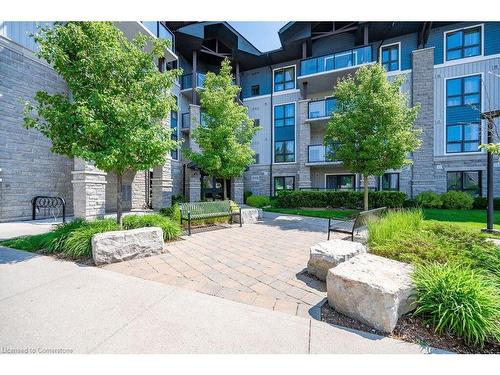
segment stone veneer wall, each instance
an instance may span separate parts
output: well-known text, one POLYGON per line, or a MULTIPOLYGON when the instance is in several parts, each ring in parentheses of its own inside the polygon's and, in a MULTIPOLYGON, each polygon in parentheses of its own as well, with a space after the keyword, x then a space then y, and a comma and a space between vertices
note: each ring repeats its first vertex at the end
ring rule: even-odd
MULTIPOLYGON (((130 199, 124 200, 122 202, 123 210, 142 209, 146 207, 146 192, 145 171, 126 171, 123 176, 122 181, 122 187, 130 186, 130 199)), ((115 212, 117 208, 117 185, 116 175, 112 173, 108 173, 106 177, 106 212, 115 212)))
POLYGON ((23 102, 33 98, 37 91, 42 90, 52 93, 60 93, 67 94, 68 90, 65 83, 50 66, 37 58, 28 50, 0 36, 0 199, 0 221, 7 221, 31 218, 31 199, 38 195, 54 195, 63 197, 66 202, 67 214, 72 214, 73 208, 72 176, 73 160, 54 154, 50 151, 51 141, 34 129, 28 130, 23 127, 23 102))

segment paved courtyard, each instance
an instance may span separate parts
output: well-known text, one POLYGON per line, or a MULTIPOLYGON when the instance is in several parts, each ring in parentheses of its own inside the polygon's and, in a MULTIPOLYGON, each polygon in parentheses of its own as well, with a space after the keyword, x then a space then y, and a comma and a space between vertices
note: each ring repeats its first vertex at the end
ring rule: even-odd
MULTIPOLYGON (((146 279, 189 289, 227 299, 291 314, 318 318, 320 313, 320 305, 326 296, 326 288, 325 283, 307 275, 305 270, 309 256, 309 249, 312 244, 326 240, 327 220, 321 219, 265 213, 264 219, 256 224, 246 224, 241 228, 237 225, 227 228, 197 233, 182 240, 166 244, 167 253, 161 255, 108 265, 103 268, 146 279)), ((340 233, 338 237, 345 237, 340 233)))

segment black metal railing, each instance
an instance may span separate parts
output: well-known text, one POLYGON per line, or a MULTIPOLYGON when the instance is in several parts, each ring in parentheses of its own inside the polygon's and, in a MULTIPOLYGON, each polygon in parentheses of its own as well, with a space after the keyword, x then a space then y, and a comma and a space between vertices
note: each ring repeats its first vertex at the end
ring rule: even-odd
POLYGON ((361 65, 367 63, 372 62, 372 46, 370 45, 359 47, 335 53, 301 60, 300 65, 300 76, 303 76, 317 73, 336 70, 361 65))
POLYGON ((67 222, 66 221, 66 203, 64 198, 56 196, 36 196, 31 200, 32 206, 32 219, 36 221, 36 215, 43 210, 43 216, 50 216, 57 217, 59 213, 60 208, 62 208, 63 223, 67 222), (57 214, 55 211, 57 208, 57 214))
MULTIPOLYGON (((361 186, 355 186, 357 187, 345 188, 329 188, 317 187, 301 188, 298 190, 305 191, 364 191, 364 188, 361 186)), ((380 190, 378 187, 374 186, 369 186, 368 189, 370 191, 376 191, 380 190)))

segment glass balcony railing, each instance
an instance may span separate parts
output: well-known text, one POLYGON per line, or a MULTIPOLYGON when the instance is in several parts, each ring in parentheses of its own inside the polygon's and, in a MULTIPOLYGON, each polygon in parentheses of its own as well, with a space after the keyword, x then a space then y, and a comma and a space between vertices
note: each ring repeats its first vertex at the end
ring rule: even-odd
POLYGON ((190 127, 190 113, 182 113, 181 118, 181 128, 184 129, 189 129, 190 127))
POLYGON ((314 119, 318 118, 329 117, 335 109, 336 105, 336 100, 333 98, 329 98, 322 100, 318 100, 312 101, 308 103, 308 119, 314 119))
POLYGON ((361 47, 328 55, 326 55, 302 60, 300 64, 300 76, 308 75, 323 72, 332 71, 344 68, 352 67, 367 63, 372 62, 372 46, 370 45, 361 47))
MULTIPOLYGON (((192 88, 193 79, 193 75, 192 73, 190 74, 186 74, 181 76, 181 89, 188 89, 192 88)), ((205 80, 205 74, 201 73, 197 73, 196 76, 196 87, 202 87, 205 80)))
POLYGON ((309 145, 308 148, 308 163, 318 163, 331 162, 335 161, 331 154, 332 149, 323 145, 309 145))
POLYGON ((141 21, 144 26, 145 27, 155 36, 158 38, 168 40, 170 41, 170 48, 173 52, 174 50, 174 39, 173 35, 161 22, 157 21, 141 21))

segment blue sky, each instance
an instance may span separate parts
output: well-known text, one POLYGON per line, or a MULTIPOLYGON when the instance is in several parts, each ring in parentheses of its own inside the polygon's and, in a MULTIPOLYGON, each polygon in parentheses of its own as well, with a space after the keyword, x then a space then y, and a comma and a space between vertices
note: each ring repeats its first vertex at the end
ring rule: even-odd
POLYGON ((264 52, 278 48, 281 46, 278 35, 278 30, 288 22, 254 22, 246 21, 240 22, 228 21, 232 26, 256 47, 261 51, 264 52))

